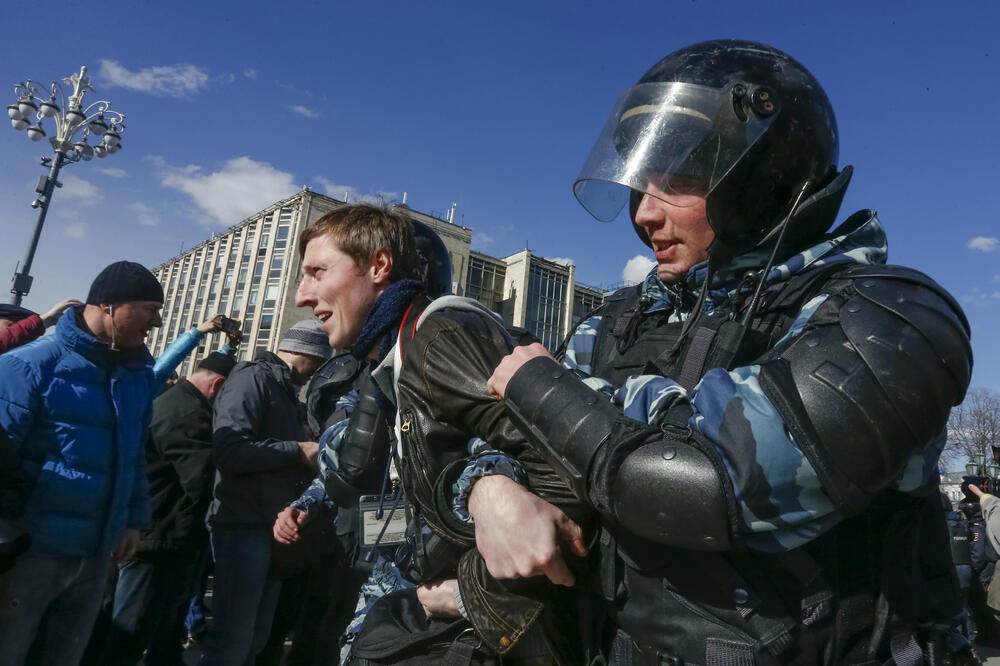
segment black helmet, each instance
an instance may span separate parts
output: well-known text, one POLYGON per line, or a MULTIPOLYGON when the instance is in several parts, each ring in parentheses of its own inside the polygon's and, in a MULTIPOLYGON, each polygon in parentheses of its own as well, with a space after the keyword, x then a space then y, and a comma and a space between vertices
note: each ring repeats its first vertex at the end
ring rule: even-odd
MULTIPOLYGON (((611 221, 630 198, 633 221, 638 203, 651 184, 669 194, 696 193, 705 197, 708 220, 716 236, 708 253, 715 258, 731 257, 759 244, 780 224, 803 185, 809 180, 808 196, 827 186, 837 174, 838 136, 834 112, 822 87, 803 66, 783 52, 763 44, 737 40, 717 40, 691 45, 666 56, 621 96, 603 132, 574 185, 574 193, 583 206, 601 221, 611 221)), ((821 234, 831 225, 837 209, 832 214, 797 216, 787 233, 788 241, 821 234)), ((641 238, 649 245, 645 232, 636 227, 641 238)))
POLYGON ((434 230, 426 224, 413 218, 408 218, 413 225, 415 240, 415 248, 418 255, 420 278, 424 283, 427 294, 433 299, 452 292, 452 268, 450 259, 446 246, 434 230))

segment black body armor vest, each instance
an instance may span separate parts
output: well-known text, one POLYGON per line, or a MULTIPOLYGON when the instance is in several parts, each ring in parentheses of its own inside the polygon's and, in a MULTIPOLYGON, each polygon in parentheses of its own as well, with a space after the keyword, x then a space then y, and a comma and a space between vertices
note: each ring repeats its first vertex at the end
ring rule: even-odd
MULTIPOLYGON (((927 499, 884 490, 862 514, 842 521, 833 531, 791 551, 764 555, 742 548, 721 552, 692 551, 656 544, 608 525, 601 536, 601 587, 615 627, 628 636, 633 648, 632 657, 642 653, 660 660, 647 662, 710 665, 877 663, 891 640, 917 642, 913 636, 899 633, 897 617, 912 627, 929 616, 947 617, 961 609, 943 513, 934 488, 927 499)), ((620 385, 628 375, 647 373, 673 378, 690 391, 709 368, 736 368, 759 358, 783 337, 806 302, 823 291, 831 277, 851 264, 820 266, 765 290, 749 328, 740 326, 745 302, 719 308, 699 320, 679 348, 675 348, 683 323, 666 324, 666 312, 637 323, 622 321, 641 314, 638 287, 612 296, 603 312, 592 360, 593 374, 620 385), (633 330, 629 344, 621 345, 623 332, 633 330)), ((921 643, 914 654, 927 654, 921 643)))

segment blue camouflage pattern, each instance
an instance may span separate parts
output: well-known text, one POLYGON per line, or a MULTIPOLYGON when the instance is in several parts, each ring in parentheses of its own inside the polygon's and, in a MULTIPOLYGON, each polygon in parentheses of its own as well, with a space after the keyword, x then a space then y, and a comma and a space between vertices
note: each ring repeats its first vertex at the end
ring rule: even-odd
POLYGON ((340 657, 340 664, 346 664, 354 641, 372 606, 376 600, 390 593, 400 590, 414 587, 414 584, 404 578, 395 563, 379 554, 369 577, 361 587, 361 591, 355 613, 344 634, 340 657))
POLYGON ((293 501, 289 506, 305 511, 308 515, 318 506, 323 505, 330 511, 330 515, 336 516, 336 504, 327 496, 325 488, 327 478, 339 468, 339 449, 349 423, 349 417, 357 403, 357 392, 353 389, 337 399, 335 406, 335 411, 343 410, 347 417, 327 428, 319 439, 320 449, 318 460, 319 473, 300 497, 293 501))
POLYGON ((523 485, 526 477, 520 462, 496 450, 490 449, 486 441, 475 436, 468 442, 468 451, 471 459, 457 480, 453 483, 451 491, 451 510, 459 520, 467 524, 472 524, 473 520, 468 509, 468 500, 473 485, 480 477, 501 474, 523 485))

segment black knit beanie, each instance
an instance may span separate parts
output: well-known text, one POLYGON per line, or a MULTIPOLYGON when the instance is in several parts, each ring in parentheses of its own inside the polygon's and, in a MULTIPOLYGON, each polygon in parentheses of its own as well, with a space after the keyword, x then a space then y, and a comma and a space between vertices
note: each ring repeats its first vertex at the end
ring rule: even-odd
POLYGON ((198 369, 211 371, 221 375, 227 377, 237 362, 232 357, 217 351, 211 353, 198 363, 198 369))
POLYGON ((118 303, 134 301, 153 301, 162 303, 164 299, 162 286, 148 269, 138 263, 126 261, 119 261, 108 266, 100 272, 91 285, 86 302, 93 305, 118 303))

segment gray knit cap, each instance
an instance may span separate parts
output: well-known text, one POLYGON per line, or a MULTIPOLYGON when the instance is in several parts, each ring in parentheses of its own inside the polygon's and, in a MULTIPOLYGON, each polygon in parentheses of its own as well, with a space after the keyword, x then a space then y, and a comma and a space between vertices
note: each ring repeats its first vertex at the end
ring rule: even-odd
POLYGON ((288 351, 325 359, 330 358, 332 352, 327 335, 322 329, 321 323, 316 320, 303 320, 293 325, 285 334, 278 347, 278 351, 288 351))

